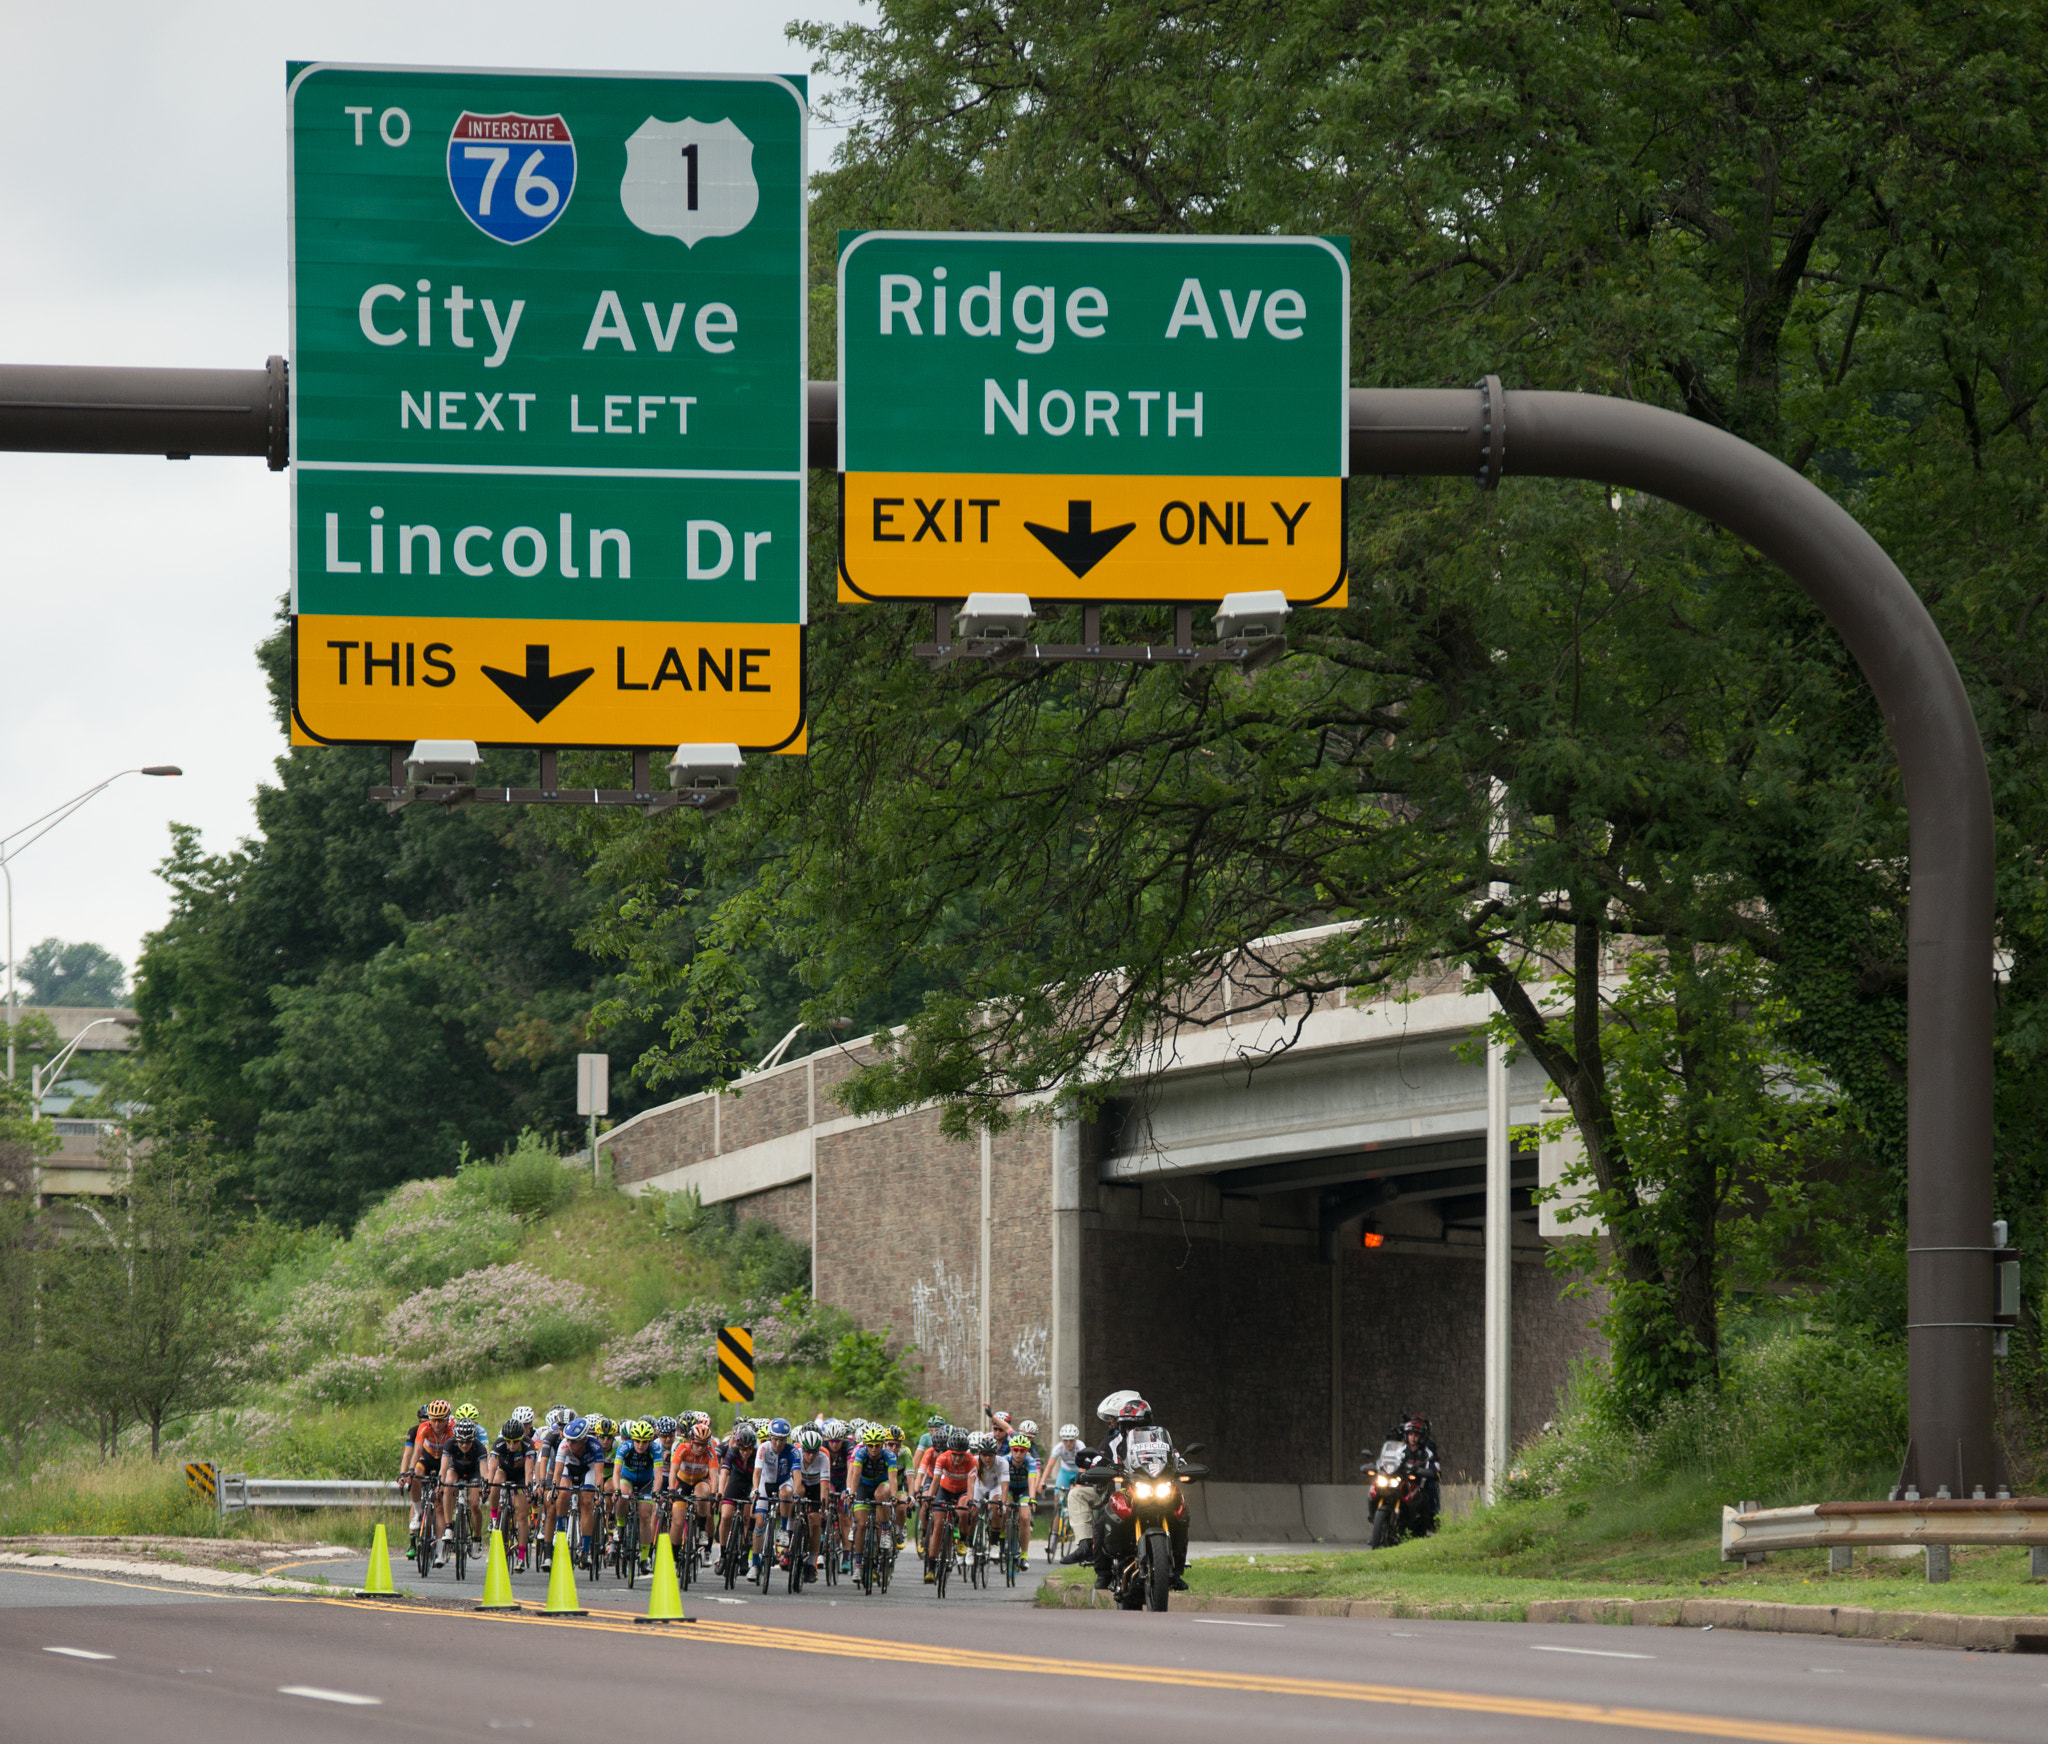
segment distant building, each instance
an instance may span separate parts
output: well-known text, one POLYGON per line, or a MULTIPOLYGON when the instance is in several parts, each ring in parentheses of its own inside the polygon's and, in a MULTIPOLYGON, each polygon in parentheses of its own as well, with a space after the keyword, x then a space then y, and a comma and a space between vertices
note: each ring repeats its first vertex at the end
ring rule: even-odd
POLYGON ((91 1076, 90 1055, 132 1051, 139 1017, 132 1008, 18 1006, 19 1018, 40 1017, 52 1024, 60 1048, 78 1038, 78 1047, 71 1060, 82 1070, 55 1083, 39 1105, 39 1112, 51 1117, 61 1148, 46 1159, 38 1171, 37 1196, 43 1202, 80 1195, 105 1196, 110 1190, 109 1159, 102 1156, 102 1141, 123 1128, 118 1120, 64 1118, 71 1105, 97 1093, 99 1086, 91 1076))

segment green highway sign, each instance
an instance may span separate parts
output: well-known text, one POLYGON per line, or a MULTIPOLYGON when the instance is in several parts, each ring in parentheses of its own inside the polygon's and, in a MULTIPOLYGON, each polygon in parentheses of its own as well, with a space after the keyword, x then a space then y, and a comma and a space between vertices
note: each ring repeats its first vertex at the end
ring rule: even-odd
POLYGON ((806 427, 806 94, 802 78, 508 72, 310 63, 288 67, 292 392, 294 741, 385 744, 431 737, 556 746, 651 747, 697 741, 802 748, 806 427))
POLYGON ((976 590, 1017 591, 1040 599, 1192 601, 1278 588, 1294 603, 1340 605, 1345 599, 1344 481, 1348 471, 1349 264, 1346 244, 1319 237, 1129 237, 842 232, 839 276, 841 599, 959 599, 976 590))

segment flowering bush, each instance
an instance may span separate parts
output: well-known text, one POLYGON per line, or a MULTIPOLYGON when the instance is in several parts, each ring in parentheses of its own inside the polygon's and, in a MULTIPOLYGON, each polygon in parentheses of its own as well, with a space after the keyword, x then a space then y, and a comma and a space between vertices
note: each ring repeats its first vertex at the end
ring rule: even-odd
POLYGON ((273 1329, 270 1344, 272 1356, 285 1371, 301 1370, 308 1362, 343 1350, 351 1334, 373 1314, 378 1304, 374 1290, 325 1277, 304 1287, 273 1329))
POLYGON ((349 1273, 364 1273, 398 1289, 419 1290, 508 1259, 519 1249, 519 1220, 509 1211, 462 1191, 454 1179, 408 1181, 359 1221, 341 1266, 349 1273))
POLYGON ((486 1373, 559 1360, 589 1349, 603 1334, 607 1317, 601 1300, 578 1284, 550 1277, 527 1263, 492 1265, 466 1274, 442 1286, 420 1290, 393 1309, 384 1320, 384 1337, 391 1351, 431 1384, 447 1384, 486 1373))
POLYGON ((826 1361, 834 1343, 852 1323, 843 1313, 815 1303, 806 1291, 796 1290, 777 1298, 756 1298, 725 1306, 707 1302, 692 1303, 658 1316, 635 1334, 609 1342, 602 1351, 599 1378, 604 1386, 624 1388, 645 1385, 665 1375, 707 1372, 713 1367, 718 1329, 727 1324, 746 1325, 752 1330, 756 1363, 762 1366, 826 1361))
POLYGON ((386 1358, 381 1356, 344 1356, 317 1363, 300 1378, 296 1388, 307 1400, 338 1405, 366 1402, 377 1397, 403 1373, 386 1358))

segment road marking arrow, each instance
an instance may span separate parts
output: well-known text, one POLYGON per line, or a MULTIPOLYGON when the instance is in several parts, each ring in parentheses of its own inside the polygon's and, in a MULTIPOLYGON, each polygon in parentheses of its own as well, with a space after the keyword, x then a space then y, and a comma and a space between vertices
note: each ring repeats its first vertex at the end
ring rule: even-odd
POLYGON ((1068 503, 1068 528, 1060 529, 1029 522, 1024 525, 1077 579, 1083 577, 1135 530, 1135 522, 1097 530, 1092 526, 1092 501, 1076 500, 1068 503))
POLYGON ((557 675, 550 675, 550 646, 529 644, 526 648, 526 670, 523 676, 485 665, 482 671, 537 725, 594 674, 594 667, 557 675))

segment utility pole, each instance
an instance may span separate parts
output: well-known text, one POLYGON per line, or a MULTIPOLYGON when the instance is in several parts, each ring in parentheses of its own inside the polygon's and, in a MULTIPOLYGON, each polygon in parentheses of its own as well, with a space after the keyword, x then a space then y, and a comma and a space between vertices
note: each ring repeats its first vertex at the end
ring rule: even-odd
MULTIPOLYGON (((1486 1048, 1486 1123, 1483 1342, 1483 1442, 1482 1499, 1494 1501, 1511 1452, 1512 1277, 1512 1210, 1509 1131, 1509 1082, 1506 1044, 1495 1036, 1486 1048)), ((1488 836, 1489 860, 1497 860, 1507 834, 1498 783, 1493 786, 1488 836)), ((1496 881, 1488 886, 1492 902, 1504 901, 1508 886, 1496 881)))

